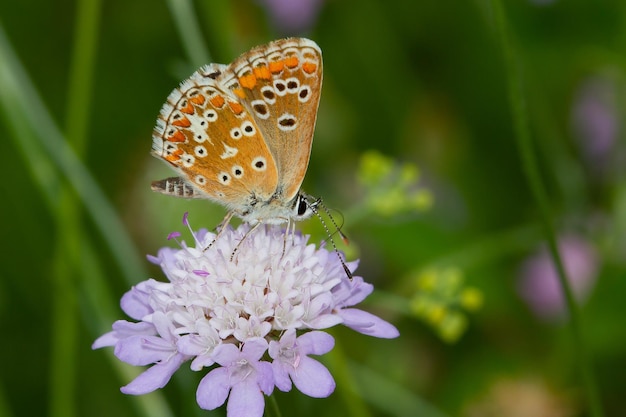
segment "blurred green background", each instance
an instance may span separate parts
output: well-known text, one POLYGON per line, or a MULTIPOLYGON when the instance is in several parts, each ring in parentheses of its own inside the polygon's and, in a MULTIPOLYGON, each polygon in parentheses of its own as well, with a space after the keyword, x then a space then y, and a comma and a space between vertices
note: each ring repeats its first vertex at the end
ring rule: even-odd
MULTIPOLYGON (((288 35, 311 37, 324 53, 324 83, 312 156, 304 188, 343 215, 350 259, 362 258, 358 272, 378 289, 364 307, 397 325, 402 337, 392 340, 373 339, 344 328, 332 330, 339 347, 322 359, 338 381, 337 391, 329 399, 312 399, 296 392, 276 394, 283 416, 592 416, 581 370, 590 358, 603 412, 608 416, 626 416, 623 398, 626 388, 626 330, 623 322, 626 288, 626 153, 622 115, 625 100, 626 2, 615 0, 507 0, 503 4, 516 59, 514 68, 505 64, 496 9, 491 1, 222 0, 42 1, 0 2, 0 136, 3 140, 0 229, 2 234, 0 297, 1 351, 0 416, 177 416, 226 415, 223 409, 210 413, 197 408, 194 389, 205 372, 193 373, 185 366, 164 390, 137 399, 118 392, 139 371, 121 365, 108 349, 93 352, 89 345, 117 319, 125 318, 118 306, 119 297, 133 284, 162 274, 144 259, 167 243, 167 232, 182 229, 180 218, 188 210, 193 228, 215 227, 226 211, 208 202, 178 200, 150 192, 149 182, 172 174, 165 165, 149 156, 152 130, 158 111, 170 91, 204 62, 228 63, 249 48, 288 35), (581 302, 581 331, 588 359, 581 358, 546 249, 540 213, 521 162, 508 90, 520 71, 529 129, 566 271, 581 302)), ((320 242, 325 236, 315 219, 297 226, 320 242)))

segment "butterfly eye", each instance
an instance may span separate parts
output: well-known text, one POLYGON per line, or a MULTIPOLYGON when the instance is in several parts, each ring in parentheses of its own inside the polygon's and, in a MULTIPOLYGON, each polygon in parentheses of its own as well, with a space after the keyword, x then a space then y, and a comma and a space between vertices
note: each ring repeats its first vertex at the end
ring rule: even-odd
POLYGON ((305 199, 304 198, 300 198, 298 204, 297 212, 298 216, 302 216, 306 213, 308 209, 308 205, 305 199))

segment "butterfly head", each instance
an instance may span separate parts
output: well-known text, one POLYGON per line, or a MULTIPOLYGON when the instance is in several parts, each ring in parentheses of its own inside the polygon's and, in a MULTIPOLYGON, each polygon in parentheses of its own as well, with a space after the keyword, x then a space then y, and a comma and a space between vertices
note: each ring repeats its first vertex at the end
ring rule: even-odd
POLYGON ((310 218, 315 212, 320 200, 300 192, 298 192, 294 198, 287 202, 279 198, 273 198, 268 201, 253 200, 242 210, 235 209, 234 214, 250 224, 262 223, 269 224, 280 224, 301 221, 310 218))
POLYGON ((300 192, 295 199, 295 203, 292 210, 292 219, 299 221, 304 220, 309 218, 313 215, 321 201, 321 200, 300 192))

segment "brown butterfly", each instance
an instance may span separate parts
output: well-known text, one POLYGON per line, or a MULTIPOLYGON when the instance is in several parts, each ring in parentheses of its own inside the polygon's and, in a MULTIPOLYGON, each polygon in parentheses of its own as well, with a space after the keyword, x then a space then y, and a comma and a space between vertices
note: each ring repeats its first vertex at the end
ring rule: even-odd
POLYGON ((225 206, 229 211, 224 223, 237 216, 253 225, 262 223, 277 224, 305 219, 312 215, 319 201, 303 193, 300 188, 308 166, 322 83, 322 59, 320 47, 313 41, 302 38, 288 38, 257 47, 242 55, 229 65, 213 64, 202 67, 171 93, 161 110, 153 134, 152 154, 165 161, 177 171, 180 176, 153 182, 152 189, 164 194, 188 198, 206 198, 225 206))

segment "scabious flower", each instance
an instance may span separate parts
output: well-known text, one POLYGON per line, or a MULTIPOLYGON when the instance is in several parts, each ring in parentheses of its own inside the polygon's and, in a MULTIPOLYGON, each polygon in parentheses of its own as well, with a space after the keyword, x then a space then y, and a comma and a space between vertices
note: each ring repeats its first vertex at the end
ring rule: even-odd
MULTIPOLYGON (((134 322, 121 320, 114 323, 112 331, 94 341, 93 349, 113 345, 115 354, 120 360, 137 366, 152 365, 121 390, 126 394, 140 395, 162 388, 183 363, 190 361, 190 368, 195 371, 211 368, 198 385, 196 396, 199 407, 214 410, 228 400, 227 413, 229 417, 262 416, 264 408, 263 394, 270 395, 274 388, 289 392, 293 386, 310 397, 327 397, 334 391, 335 383, 329 371, 309 355, 322 355, 333 349, 334 338, 322 330, 341 324, 368 335, 391 339, 400 335, 394 326, 371 314, 353 307, 368 296, 374 288, 358 276, 348 278, 339 258, 335 253, 308 243, 309 236, 290 234, 276 227, 261 227, 246 236, 251 227, 245 224, 236 229, 228 228, 218 238, 204 230, 193 233, 195 245, 180 244, 180 249, 164 247, 150 260, 161 267, 169 282, 160 282, 152 279, 139 283, 122 297, 121 308, 134 322)), ((357 268, 357 262, 346 263, 351 273, 357 268)))
MULTIPOLYGON (((518 292, 536 316, 546 321, 557 321, 563 318, 566 310, 564 297, 556 269, 547 248, 543 247, 532 256, 527 259, 523 264, 520 271, 518 283, 518 292)), ((565 235, 560 238, 558 243, 560 255, 575 299, 580 303, 584 302, 595 285, 600 265, 596 251, 587 241, 575 235, 565 235)))
POLYGON ((289 34, 295 34, 304 32, 310 29, 316 22, 323 0, 259 0, 260 3, 265 6, 269 14, 274 27, 284 33, 289 34))
POLYGON ((578 88, 575 94, 572 111, 572 127, 582 155, 592 173, 596 175, 601 175, 605 174, 618 147, 616 146, 622 129, 618 99, 620 86, 610 77, 597 75, 586 78, 578 88))

